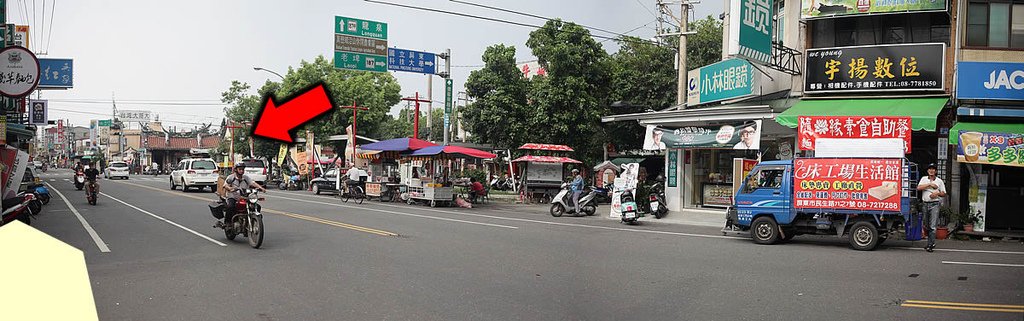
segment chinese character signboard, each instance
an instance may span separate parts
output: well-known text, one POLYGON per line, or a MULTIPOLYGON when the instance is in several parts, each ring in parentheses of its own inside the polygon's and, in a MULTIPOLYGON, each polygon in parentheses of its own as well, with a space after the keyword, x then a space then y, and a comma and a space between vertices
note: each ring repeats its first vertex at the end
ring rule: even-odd
POLYGON ((517 64, 517 68, 522 74, 524 78, 531 79, 535 76, 546 76, 547 71, 544 67, 539 64, 539 61, 531 61, 520 64, 517 64))
POLYGON ((767 64, 771 61, 772 18, 773 9, 772 0, 732 0, 730 8, 733 8, 730 15, 730 38, 735 40, 738 47, 737 55, 762 64, 767 64))
POLYGON ((899 211, 903 173, 902 159, 896 158, 799 158, 794 161, 794 195, 793 200, 795 208, 810 208, 899 211))
POLYGON ((29 111, 29 123, 37 125, 46 125, 48 121, 48 100, 31 100, 29 103, 30 108, 29 111))
POLYGON ((151 114, 150 111, 142 110, 118 110, 117 118, 122 121, 147 122, 149 122, 151 118, 151 114))
POLYGON ((40 72, 38 60, 32 52, 22 47, 11 46, 0 50, 0 94, 6 97, 13 98, 20 98, 26 96, 36 89, 39 82, 39 76, 40 72))
POLYGON ((334 62, 335 68, 363 71, 386 72, 388 64, 387 60, 387 24, 380 22, 337 16, 335 16, 335 39, 334 62))
POLYGON ((957 76, 957 99, 964 99, 1020 100, 1024 100, 1024 63, 990 62, 972 62, 962 61, 958 63, 957 76))
POLYGON ((388 70, 411 72, 427 74, 435 74, 436 55, 432 53, 415 51, 395 48, 387 48, 388 64, 388 70))
POLYGON ((798 116, 798 130, 799 150, 814 150, 817 138, 843 138, 864 139, 897 138, 904 140, 905 146, 905 153, 910 153, 911 143, 911 117, 905 116, 798 116))
POLYGON ((47 58, 39 58, 40 73, 39 88, 50 88, 67 89, 73 87, 73 59, 47 58))
POLYGON ((653 126, 647 126, 643 148, 646 150, 663 150, 667 148, 691 148, 696 147, 758 150, 761 136, 761 121, 757 120, 741 124, 712 127, 686 127, 675 129, 664 129, 653 126))
POLYGON ((690 106, 749 96, 753 94, 753 82, 755 70, 750 63, 742 59, 730 59, 689 71, 688 78, 687 104, 690 106))
POLYGON ((837 16, 873 14, 892 13, 902 13, 912 11, 945 11, 947 8, 946 0, 825 0, 802 0, 801 13, 801 17, 805 19, 822 18, 837 16))
POLYGON ((1024 134, 1020 133, 1003 133, 968 131, 959 132, 959 142, 957 145, 957 158, 959 162, 1024 167, 1024 134))
POLYGON ((678 163, 678 157, 680 150, 674 149, 668 151, 667 160, 667 183, 668 187, 677 187, 678 163))
POLYGON ((99 127, 110 127, 112 123, 112 120, 108 119, 103 119, 105 120, 98 120, 98 122, 97 123, 99 127))
POLYGON ((25 25, 18 25, 14 27, 14 32, 12 36, 13 45, 28 48, 30 48, 29 43, 29 26, 25 25))
POLYGON ((940 91, 944 89, 945 45, 940 43, 932 44, 915 44, 808 49, 805 78, 805 92, 872 92, 887 91, 932 90, 940 91))

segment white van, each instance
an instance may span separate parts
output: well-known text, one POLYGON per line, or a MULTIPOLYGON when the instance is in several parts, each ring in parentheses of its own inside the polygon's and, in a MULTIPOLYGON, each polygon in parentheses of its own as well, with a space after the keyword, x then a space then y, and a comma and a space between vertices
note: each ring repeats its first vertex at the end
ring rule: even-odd
POLYGON ((174 190, 180 185, 183 191, 187 191, 192 188, 197 188, 202 191, 207 186, 211 187, 211 191, 215 191, 218 178, 217 167, 216 163, 210 158, 191 158, 180 161, 175 170, 172 171, 169 179, 170 189, 174 190))

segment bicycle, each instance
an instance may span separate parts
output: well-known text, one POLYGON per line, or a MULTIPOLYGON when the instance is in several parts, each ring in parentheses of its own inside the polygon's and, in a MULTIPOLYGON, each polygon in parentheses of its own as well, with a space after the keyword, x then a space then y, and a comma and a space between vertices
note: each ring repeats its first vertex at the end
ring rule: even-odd
POLYGON ((354 198, 357 204, 362 204, 366 197, 365 191, 362 186, 357 185, 355 186, 350 186, 346 181, 345 186, 345 192, 340 195, 343 201, 347 203, 349 200, 354 198))

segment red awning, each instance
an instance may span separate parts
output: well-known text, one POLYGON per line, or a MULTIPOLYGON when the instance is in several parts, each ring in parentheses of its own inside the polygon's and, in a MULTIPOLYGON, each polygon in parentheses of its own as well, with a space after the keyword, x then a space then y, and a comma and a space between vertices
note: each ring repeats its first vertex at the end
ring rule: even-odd
POLYGON ((541 156, 527 155, 516 159, 511 162, 529 162, 552 163, 581 163, 581 162, 571 158, 566 157, 550 156, 541 156))
POLYGON ((549 144, 530 143, 526 143, 517 149, 524 150, 535 150, 558 151, 573 152, 574 150, 570 147, 565 145, 549 144))

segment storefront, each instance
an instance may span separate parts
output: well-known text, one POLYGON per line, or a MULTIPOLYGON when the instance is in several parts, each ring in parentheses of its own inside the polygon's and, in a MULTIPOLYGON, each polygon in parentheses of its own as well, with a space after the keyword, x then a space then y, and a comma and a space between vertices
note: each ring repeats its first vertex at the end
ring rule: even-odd
POLYGON ((952 180, 954 195, 953 206, 955 210, 974 214, 980 219, 975 224, 975 230, 980 232, 1017 231, 1024 229, 1024 213, 1020 209, 1020 200, 1024 195, 1024 123, 1024 63, 959 61, 957 96, 959 107, 957 111, 957 122, 949 132, 948 137, 957 176, 952 180))

